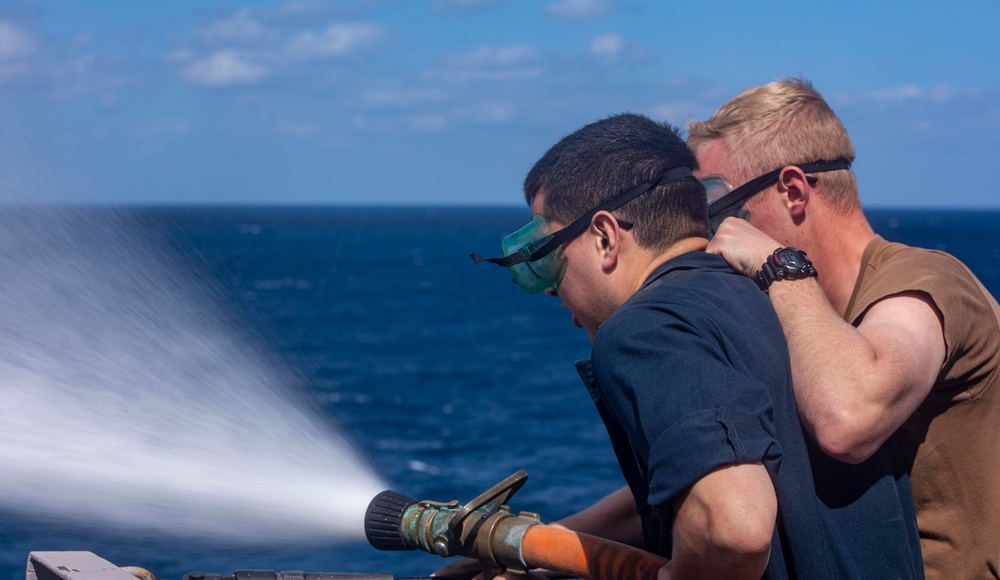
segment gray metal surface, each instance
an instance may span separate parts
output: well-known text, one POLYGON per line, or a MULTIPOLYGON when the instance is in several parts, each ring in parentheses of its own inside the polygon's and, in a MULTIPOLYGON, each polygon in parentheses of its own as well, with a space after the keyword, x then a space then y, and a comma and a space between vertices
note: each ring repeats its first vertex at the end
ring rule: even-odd
POLYGON ((51 552, 33 552, 29 554, 27 565, 26 580, 136 580, 135 576, 121 569, 114 564, 90 552, 84 551, 53 551, 51 552))

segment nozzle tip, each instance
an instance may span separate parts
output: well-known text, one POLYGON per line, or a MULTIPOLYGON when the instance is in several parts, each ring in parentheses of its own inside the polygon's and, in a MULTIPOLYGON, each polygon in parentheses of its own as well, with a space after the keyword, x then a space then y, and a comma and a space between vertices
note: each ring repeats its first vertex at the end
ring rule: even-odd
POLYGON ((416 548, 405 545, 400 530, 400 524, 403 515, 407 509, 419 500, 391 490, 386 490, 375 496, 367 508, 365 519, 365 533, 370 544, 378 550, 385 551, 411 550, 416 548))

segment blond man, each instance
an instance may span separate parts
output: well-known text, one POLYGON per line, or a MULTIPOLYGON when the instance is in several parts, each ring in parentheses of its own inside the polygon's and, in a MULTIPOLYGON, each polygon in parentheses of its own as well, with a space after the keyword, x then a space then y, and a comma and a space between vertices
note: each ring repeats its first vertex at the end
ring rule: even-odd
POLYGON ((717 231, 707 250, 723 256, 735 269, 757 280, 777 311, 789 345, 796 401, 805 429, 825 453, 843 462, 862 463, 884 445, 899 445, 910 474, 927 578, 996 578, 1000 572, 1000 388, 996 384, 1000 360, 1000 306, 966 267, 948 254, 890 243, 875 234, 862 212, 856 181, 849 169, 855 153, 842 123, 807 81, 791 79, 748 89, 721 107, 708 121, 691 124, 688 143, 699 159, 700 176, 717 185, 713 210, 717 231))

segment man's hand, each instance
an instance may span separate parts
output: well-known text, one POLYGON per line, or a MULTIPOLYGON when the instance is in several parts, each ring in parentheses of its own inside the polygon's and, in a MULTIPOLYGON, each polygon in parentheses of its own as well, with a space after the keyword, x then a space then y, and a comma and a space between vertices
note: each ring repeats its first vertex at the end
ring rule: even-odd
MULTIPOLYGON (((484 578, 482 574, 482 569, 479 561, 471 558, 460 558, 431 574, 432 577, 459 577, 480 580, 484 578)), ((504 572, 494 578, 501 580, 549 580, 549 577, 537 572, 529 572, 525 575, 517 574, 510 572, 504 572)))
MULTIPOLYGON (((642 547, 642 529, 639 516, 635 509, 635 502, 628 487, 624 487, 606 496, 588 508, 552 523, 548 526, 587 534, 615 541, 637 547, 642 547)), ((469 558, 460 558, 435 572, 431 576, 462 576, 471 578, 481 573, 481 566, 478 560, 469 558)), ((528 577, 518 576, 519 580, 535 578, 548 579, 541 574, 529 573, 528 577)), ((513 577, 512 572, 497 578, 513 577)))
POLYGON ((745 220, 731 217, 724 220, 705 251, 720 255, 727 261, 734 270, 753 279, 768 257, 782 245, 755 228, 745 220))
POLYGON ((450 563, 444 567, 432 573, 431 577, 446 576, 455 576, 471 578, 480 574, 482 570, 481 565, 479 561, 471 558, 460 558, 450 563))

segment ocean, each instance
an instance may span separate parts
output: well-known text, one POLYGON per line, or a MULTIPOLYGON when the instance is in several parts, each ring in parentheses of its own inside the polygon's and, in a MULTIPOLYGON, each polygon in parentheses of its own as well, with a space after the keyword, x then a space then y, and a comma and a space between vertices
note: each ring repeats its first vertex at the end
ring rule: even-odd
MULTIPOLYGON (((23 501, 0 500, 0 578, 22 577, 29 551, 88 550, 122 566, 143 566, 164 580, 197 570, 227 574, 239 569, 300 570, 315 572, 386 572, 401 576, 427 575, 447 562, 418 552, 378 553, 366 544, 357 514, 371 485, 344 493, 362 473, 328 449, 331 440, 356 454, 382 484, 420 499, 467 501, 520 468, 530 480, 510 503, 514 511, 533 511, 549 522, 583 507, 623 484, 603 427, 571 363, 588 355, 589 341, 555 299, 523 293, 500 267, 473 264, 468 253, 496 254, 500 238, 528 221, 524 208, 168 208, 7 210, 1 221, 24 236, 0 238, 6 275, 0 329, 0 380, 31 376, 14 386, 0 384, 5 422, 20 426, 5 433, 0 491, 23 501), (254 480, 268 481, 270 496, 302 495, 300 481, 328 478, 330 491, 314 509, 346 532, 327 535, 306 505, 257 520, 245 515, 266 509, 250 500, 227 512, 204 504, 180 518, 172 504, 150 505, 186 486, 191 502, 217 469, 227 477, 235 498, 254 480), (51 399, 72 394, 85 407, 92 392, 73 392, 76 373, 85 377, 103 407, 127 406, 132 416, 101 413, 106 445, 121 449, 122 465, 100 465, 88 440, 68 435, 69 455, 55 462, 52 448, 34 444, 67 425, 50 407, 51 399), (259 454, 236 445, 233 465, 218 456, 196 468, 181 460, 146 484, 151 494, 131 496, 127 457, 153 456, 193 430, 192 454, 234 433, 249 441, 260 431, 279 451, 259 454), (254 409, 225 408, 219 415, 198 405, 206 390, 173 383, 224 385, 226 393, 282 386, 254 409), (96 377, 115 377, 113 366, 122 359, 135 369, 109 397, 96 377), (211 342, 187 330, 212 319, 211 342), (20 396, 59 383, 37 404, 20 396), (184 432, 174 436, 169 417, 185 417, 184 432), (297 456, 296 463, 282 463, 281 448, 297 456), (253 418, 238 431, 226 430, 245 416, 253 418), (38 361, 57 361, 58 376, 38 361), (301 442, 294 441, 297 425, 307 425, 301 442), (36 246, 20 241, 41 232, 36 246), (30 312, 46 317, 33 327, 30 312)), ((874 209, 867 212, 874 229, 889 240, 947 251, 962 259, 996 296, 1000 287, 1000 211, 943 211, 874 209)))

